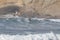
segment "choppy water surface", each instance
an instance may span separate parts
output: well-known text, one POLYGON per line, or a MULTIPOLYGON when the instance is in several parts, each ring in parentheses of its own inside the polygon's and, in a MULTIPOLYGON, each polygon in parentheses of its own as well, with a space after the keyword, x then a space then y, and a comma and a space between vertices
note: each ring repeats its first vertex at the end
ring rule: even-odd
MULTIPOLYGON (((60 19, 43 19, 43 18, 39 19, 38 18, 33 18, 31 20, 29 18, 23 18, 21 17, 21 18, 9 18, 9 19, 8 18, 0 18, 0 34, 4 34, 4 35, 0 35, 0 37, 6 38, 2 36, 6 36, 8 38, 7 36, 14 38, 17 36, 17 37, 21 37, 20 39, 19 38, 18 39, 16 38, 16 39, 14 39, 14 40, 29 40, 27 38, 30 38, 30 40, 40 40, 39 38, 40 38, 41 35, 45 35, 45 36, 42 36, 42 38, 46 36, 46 38, 48 37, 46 35, 49 35, 50 32, 50 35, 51 35, 51 32, 53 32, 52 34, 53 34, 53 36, 55 36, 55 34, 57 35, 57 34, 60 34, 60 19), (26 35, 26 36, 22 37, 23 35, 26 35), (17 35, 21 35, 21 36, 17 36, 17 35), (36 39, 33 38, 36 37, 36 39), (12 36, 15 35, 14 37, 12 36), (24 39, 26 37, 26 39, 24 39), (31 35, 30 34, 31 34, 31 35), (36 34, 36 35, 35 34, 36 34), (30 36, 29 35, 30 35, 30 36), (35 36, 34 35, 35 35, 35 36)), ((58 39, 55 37, 56 38, 56 40, 58 40, 59 38, 58 39)), ((51 39, 51 40, 55 40, 55 39, 51 39)), ((45 39, 45 40, 48 40, 48 39, 45 39)), ((51 36, 52 38, 54 38, 51 36)), ((3 40, 0 38, 0 39, 3 40)), ((10 39, 13 40, 13 39, 10 39)), ((59 36, 60 37, 60 36, 59 36)), ((7 40, 7 39, 6 39, 7 40)), ((44 39, 43 39, 44 40, 44 39)), ((50 39, 49 39, 50 40, 50 39)))

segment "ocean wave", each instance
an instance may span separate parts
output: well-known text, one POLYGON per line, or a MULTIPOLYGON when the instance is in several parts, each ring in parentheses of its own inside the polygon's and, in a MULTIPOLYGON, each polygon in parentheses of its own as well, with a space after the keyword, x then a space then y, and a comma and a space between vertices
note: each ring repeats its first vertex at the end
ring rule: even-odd
POLYGON ((60 19, 52 19, 40 18, 30 18, 33 20, 44 21, 49 21, 56 22, 60 22, 60 19))
POLYGON ((12 35, 0 34, 0 40, 60 40, 60 34, 55 34, 52 32, 48 33, 39 34, 35 34, 23 35, 12 35))
MULTIPOLYGON (((57 23, 57 24, 53 22, 60 22, 60 19, 45 19, 45 18, 24 18, 25 17, 7 18, 7 19, 0 19, 0 26, 2 26, 2 27, 0 27, 3 31, 0 30, 3 34, 0 34, 0 40, 60 40, 60 34, 54 33, 53 32, 50 32, 50 33, 40 33, 40 29, 42 29, 42 30, 49 30, 50 29, 50 31, 53 29, 54 30, 56 31, 57 29, 60 29, 60 23, 57 23), (23 33, 27 31, 27 34, 26 35, 25 34, 18 35, 20 33, 21 30, 23 31, 24 30, 24 32, 23 33), (17 33, 17 34, 14 35, 10 35, 8 32, 14 33, 14 32, 17 33), (31 32, 35 32, 35 33, 29 33, 29 31, 28 30, 31 30, 31 32), (33 22, 36 23, 36 24, 33 25, 33 22), (21 23, 25 23, 25 24, 21 24, 21 23), (32 25, 28 23, 32 23, 32 25), (40 23, 40 24, 37 24, 37 23, 40 23), (7 32, 4 34, 4 32, 7 32), (38 34, 37 32, 39 32, 38 34), (43 21, 41 22, 41 21, 43 21), (54 27, 54 26, 56 26, 54 27), (16 30, 14 31, 14 30, 16 30), (25 30, 27 30, 25 31, 25 30), (51 23, 50 22, 51 22, 51 23), (50 24, 49 23, 50 23, 50 24), (8 25, 7 25, 8 24, 8 25), (6 27, 6 28, 5 28, 6 27), (5 30, 4 30, 5 29, 5 30), (9 30, 10 29, 10 30, 9 30), (12 29, 12 30, 11 29, 12 29), (13 30, 13 31, 12 31, 13 30), (17 30, 17 31, 16 31, 17 30), (8 34, 7 33, 8 33, 8 34)), ((43 31, 44 32, 44 31, 43 31)), ((48 32, 49 32, 49 31, 48 32)))
POLYGON ((60 19, 53 19, 41 18, 35 18, 37 17, 33 18, 28 18, 16 16, 9 14, 5 15, 3 15, 2 18, 10 19, 11 18, 15 19, 16 18, 20 20, 22 19, 27 22, 34 20, 33 21, 35 20, 40 21, 49 21, 56 22, 60 22, 60 19))
POLYGON ((19 19, 19 18, 23 19, 22 18, 26 21, 31 21, 29 20, 33 21, 31 20, 35 21, 33 20, 42 21, 49 21, 56 22, 60 22, 60 19, 52 19, 40 18, 30 18, 18 17, 14 17, 19 19))
POLYGON ((24 21, 28 22, 35 21, 45 21, 56 22, 60 22, 60 19, 52 19, 40 18, 25 18, 19 17, 18 19, 21 20, 19 18, 24 19, 24 21))
POLYGON ((47 19, 54 22, 60 22, 60 19, 47 19))

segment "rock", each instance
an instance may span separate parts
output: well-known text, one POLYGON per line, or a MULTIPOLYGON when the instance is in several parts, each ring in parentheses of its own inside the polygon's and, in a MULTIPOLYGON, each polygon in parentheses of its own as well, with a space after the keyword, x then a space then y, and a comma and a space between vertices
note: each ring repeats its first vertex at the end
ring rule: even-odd
POLYGON ((0 9, 0 15, 12 14, 16 14, 15 13, 20 11, 20 7, 13 5, 9 6, 1 8, 0 9))
MULTIPOLYGON (((20 7, 22 7, 20 11, 21 15, 24 14, 29 17, 32 17, 30 16, 35 15, 37 18, 37 13, 38 15, 38 16, 46 18, 46 17, 49 18, 50 17, 55 18, 53 17, 58 18, 60 18, 60 0, 0 0, 0 8, 4 7, 8 5, 16 5, 20 7), (48 13, 49 16, 47 16, 48 13)), ((19 15, 20 15, 20 14, 19 13, 19 15)))

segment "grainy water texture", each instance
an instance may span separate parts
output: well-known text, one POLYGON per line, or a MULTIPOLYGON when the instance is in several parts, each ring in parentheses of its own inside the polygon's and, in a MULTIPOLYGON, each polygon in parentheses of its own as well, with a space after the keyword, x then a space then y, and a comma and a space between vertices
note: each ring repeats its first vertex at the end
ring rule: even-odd
POLYGON ((60 40, 60 19, 51 19, 39 18, 41 19, 37 18, 30 18, 32 19, 21 17, 17 17, 19 18, 0 18, 0 40, 60 40))

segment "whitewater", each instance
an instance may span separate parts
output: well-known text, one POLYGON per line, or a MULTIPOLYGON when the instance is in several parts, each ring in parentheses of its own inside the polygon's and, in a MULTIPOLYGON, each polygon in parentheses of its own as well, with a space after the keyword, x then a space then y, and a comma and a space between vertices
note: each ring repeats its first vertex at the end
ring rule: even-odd
POLYGON ((0 40, 60 40, 60 19, 53 19, 39 18, 29 18, 19 17, 15 18, 17 17, 13 18, 0 18, 0 40))
POLYGON ((41 34, 35 34, 23 35, 7 35, 3 34, 5 35, 1 34, 0 36, 0 40, 60 40, 60 34, 55 34, 52 32, 48 33, 43 34, 45 33, 41 34))

